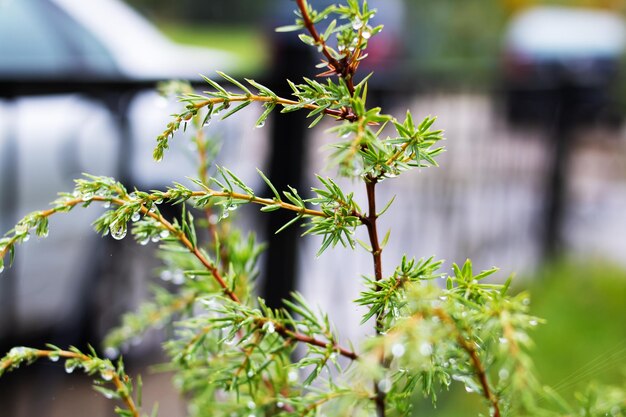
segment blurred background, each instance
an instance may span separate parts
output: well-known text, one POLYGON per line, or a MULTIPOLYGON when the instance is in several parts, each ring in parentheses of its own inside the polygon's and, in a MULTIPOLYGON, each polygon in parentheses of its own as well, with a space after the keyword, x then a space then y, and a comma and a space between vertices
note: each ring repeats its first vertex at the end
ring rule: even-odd
MULTIPOLYGON (((393 230, 384 257, 384 270, 391 271, 403 255, 445 258, 445 268, 471 257, 476 268, 500 267, 502 279, 515 272, 518 290, 531 289, 533 313, 548 320, 536 333, 536 366, 544 382, 569 398, 591 379, 623 385, 626 359, 626 99, 626 3, 621 0, 542 1, 538 0, 370 0, 384 29, 372 42, 362 73, 373 71, 370 102, 399 117, 409 108, 417 118, 438 116, 437 126, 446 130, 447 152, 439 158, 440 167, 412 172, 379 188, 381 201, 399 195, 382 225, 393 230)), ((285 78, 296 80, 312 71, 317 58, 300 45, 293 34, 277 35, 272 27, 292 22, 295 3, 289 0, 170 1, 160 0, 0 0, 0 227, 5 232, 25 213, 43 208, 83 172, 116 177, 139 188, 160 188, 194 174, 193 155, 181 137, 172 142, 174 148, 159 165, 151 161, 152 143, 179 105, 154 93, 159 80, 186 79, 201 85, 199 73, 211 76, 217 70, 258 80, 281 93, 285 78)), ((17 250, 16 264, 0 276, 0 350, 4 352, 13 345, 96 344, 120 316, 146 298, 154 274, 149 249, 96 236, 88 226, 102 208, 94 207, 52 220, 51 238, 35 239, 17 250)), ((314 258, 319 242, 312 238, 297 240, 298 229, 273 237, 281 218, 243 211, 244 227, 255 230, 270 242, 259 287, 274 306, 294 287, 337 319, 339 332, 354 341, 364 336, 358 332, 359 313, 348 305, 359 293, 356 277, 371 273, 369 254, 339 249, 314 258), (263 276, 280 277, 270 283, 263 276)), ((289 183, 303 192, 315 183, 312 174, 335 175, 325 168, 323 147, 335 139, 324 131, 332 122, 306 132, 298 115, 278 115, 263 129, 252 128, 261 109, 245 110, 235 122, 212 123, 211 132, 225 140, 217 159, 259 190, 263 188, 253 168, 260 167, 282 189, 289 183)), ((22 370, 0 379, 0 404, 6 416, 26 416, 113 415, 112 405, 91 390, 89 381, 81 375, 65 375, 59 364, 45 363, 26 371, 22 370)), ((171 375, 153 371, 147 365, 161 361, 158 346, 162 336, 154 334, 127 353, 131 369, 144 375, 146 404, 158 398, 162 415, 185 415, 185 406, 171 387, 171 375)), ((453 388, 435 408, 416 399, 421 415, 440 416, 477 415, 467 410, 481 409, 481 399, 460 394, 453 388)), ((312 0, 314 6, 324 7, 332 1, 312 0)))

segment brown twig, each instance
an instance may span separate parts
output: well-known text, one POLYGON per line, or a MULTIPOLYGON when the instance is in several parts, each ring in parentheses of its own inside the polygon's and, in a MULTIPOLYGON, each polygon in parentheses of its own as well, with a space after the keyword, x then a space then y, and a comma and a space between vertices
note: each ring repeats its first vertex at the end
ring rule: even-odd
MULTIPOLYGON (((117 392, 133 417, 140 417, 140 411, 132 398, 127 391, 125 384, 129 379, 125 373, 121 376, 113 369, 108 369, 100 371, 103 378, 110 378, 110 383, 116 388, 117 392)), ((82 362, 87 362, 94 359, 86 355, 75 352, 62 350, 49 350, 29 349, 29 355, 33 355, 37 358, 50 358, 52 357, 70 359, 77 359, 82 362)), ((8 361, 3 361, 0 365, 1 369, 10 369, 12 362, 8 361)))
POLYGON ((499 402, 498 398, 491 390, 488 380, 487 373, 475 347, 463 336, 456 323, 446 312, 440 309, 434 309, 433 314, 439 318, 443 322, 449 325, 455 329, 457 334, 456 339, 458 344, 469 356, 479 381, 485 398, 491 405, 493 409, 493 417, 501 417, 499 402))

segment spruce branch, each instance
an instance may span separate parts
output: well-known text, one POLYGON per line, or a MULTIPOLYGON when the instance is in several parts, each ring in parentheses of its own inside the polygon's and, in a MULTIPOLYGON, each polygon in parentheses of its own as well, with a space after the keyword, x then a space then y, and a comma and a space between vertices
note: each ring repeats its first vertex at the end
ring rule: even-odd
POLYGON ((0 361, 0 377, 6 372, 16 369, 22 364, 29 365, 41 358, 56 362, 61 358, 65 360, 65 371, 70 373, 77 368, 82 368, 85 373, 96 378, 94 388, 109 399, 113 398, 121 400, 126 405, 126 410, 116 408, 116 413, 124 417, 140 417, 140 410, 132 396, 133 386, 131 379, 125 372, 121 360, 116 367, 107 359, 99 359, 94 351, 89 354, 85 354, 73 347, 68 350, 62 350, 52 345, 52 349, 46 350, 35 349, 26 347, 13 347, 0 361), (114 389, 108 389, 102 386, 108 384, 112 385, 114 389))

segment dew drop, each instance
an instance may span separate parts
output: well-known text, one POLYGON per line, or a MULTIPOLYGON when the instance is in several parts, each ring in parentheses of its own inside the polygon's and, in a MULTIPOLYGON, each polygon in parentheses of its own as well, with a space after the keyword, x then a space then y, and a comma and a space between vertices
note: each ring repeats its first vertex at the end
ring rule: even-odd
POLYGON ((160 237, 164 239, 168 237, 169 237, 170 233, 168 230, 162 230, 159 235, 160 237))
POLYGON ((522 301, 523 305, 528 306, 530 303, 530 299, 528 298, 524 298, 522 301))
POLYGON ((126 224, 122 223, 123 224, 117 224, 119 223, 115 222, 110 224, 110 232, 112 237, 117 240, 121 240, 125 237, 127 233, 127 229, 126 224))
POLYGON ((136 222, 140 219, 141 216, 139 212, 135 212, 131 217, 131 221, 136 222))
POLYGON ((30 239, 30 234, 26 233, 28 234, 25 234, 22 240, 24 242, 28 242, 30 239))
POLYGON ((76 363, 72 361, 66 361, 65 366, 65 372, 69 374, 70 374, 74 371, 76 367, 76 363))
POLYGON ((208 126, 211 124, 211 118, 209 117, 210 118, 206 118, 203 124, 203 127, 207 127, 208 126))
POLYGON ((106 209, 107 209, 111 207, 111 203, 110 201, 106 201, 103 203, 103 207, 106 209))
POLYGON ((155 199, 154 204, 155 204, 159 205, 163 203, 163 199, 161 198, 160 198, 156 200, 155 199))
POLYGON ((254 127, 259 128, 263 128, 265 125, 265 121, 263 121, 259 123, 254 127))
POLYGON ((252 410, 256 408, 256 404, 252 401, 249 401, 247 404, 248 408, 252 410))
POLYGON ((22 235, 28 232, 28 228, 26 225, 19 223, 21 224, 19 224, 15 226, 15 235, 22 235))
POLYGON ((118 357, 120 352, 119 351, 119 350, 113 347, 106 347, 104 350, 104 356, 110 359, 114 359, 118 357))
POLYGON ((466 392, 471 393, 475 391, 470 387, 466 385, 465 388, 466 392))
POLYGON ((538 321, 533 319, 534 320, 530 320, 529 323, 529 325, 534 326, 536 326, 538 323, 538 321))
POLYGON ((51 362, 57 362, 59 359, 59 355, 55 353, 53 353, 49 355, 48 358, 51 362))
POLYGON ((144 239, 139 241, 139 243, 141 246, 145 246, 150 242, 150 238, 148 237, 144 239))
POLYGON ((153 204, 150 208, 149 211, 151 213, 155 213, 157 209, 156 205, 153 204))
POLYGON ((372 35, 371 32, 367 31, 365 31, 362 33, 362 37, 367 40, 368 39, 370 39, 372 35))
POLYGON ((396 343, 392 346, 391 351, 392 355, 397 358, 402 357, 404 354, 406 350, 406 349, 404 345, 400 343, 396 343))
POLYGON ((86 201, 85 202, 89 201, 93 199, 94 195, 92 192, 84 192, 82 196, 82 201, 86 201))
POLYGON ((104 370, 106 371, 101 371, 100 375, 103 381, 111 381, 113 378, 113 372, 110 370, 104 370))
POLYGON ((507 369, 503 368, 499 370, 498 375, 501 380, 505 380, 508 379, 509 375, 509 371, 507 369))
POLYGON ((253 370, 251 370, 247 372, 247 376, 250 378, 252 378, 254 375, 255 374, 253 370))
POLYGON ((507 343, 508 345, 508 339, 504 337, 500 337, 499 340, 500 344, 506 345, 507 343))
POLYGON ((298 380, 298 375, 297 371, 293 370, 290 370, 287 377, 289 382, 294 382, 298 380))
POLYGON ((354 30, 358 30, 362 28, 364 24, 359 18, 358 18, 353 21, 352 26, 354 30))
POLYGON ((433 351, 432 345, 429 343, 425 342, 421 344, 419 348, 420 354, 424 356, 430 356, 432 353, 432 349, 433 351))
POLYGON ((384 393, 388 393, 390 390, 392 385, 390 380, 388 378, 384 378, 378 382, 378 387, 380 391, 384 393))
POLYGON ((273 322, 266 322, 266 324, 264 326, 265 331, 270 334, 274 333, 275 331, 275 326, 273 322))
POLYGON ((172 276, 172 283, 174 283, 176 285, 181 285, 184 281, 184 275, 182 271, 178 270, 174 272, 174 273, 172 276))
POLYGON ((164 281, 171 281, 173 277, 173 275, 171 271, 167 270, 163 270, 160 275, 160 278, 164 281))

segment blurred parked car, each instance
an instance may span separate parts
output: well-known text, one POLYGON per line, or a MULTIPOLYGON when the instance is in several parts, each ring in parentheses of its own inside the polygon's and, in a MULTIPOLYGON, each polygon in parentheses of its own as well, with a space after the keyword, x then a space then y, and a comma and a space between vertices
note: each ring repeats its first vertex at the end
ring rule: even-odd
POLYGON ((503 70, 504 89, 507 114, 511 122, 545 122, 553 119, 564 90, 568 91, 568 101, 576 108, 574 113, 584 116, 578 121, 594 121, 615 112, 612 103, 611 89, 616 80, 626 40, 626 27, 623 18, 616 13, 594 9, 571 7, 542 6, 529 8, 514 16, 508 26, 505 36, 503 70))
MULTIPOLYGON (((165 100, 152 91, 157 80, 178 79, 199 79, 199 73, 210 75, 217 69, 232 70, 236 60, 227 53, 206 48, 183 47, 170 42, 149 23, 120 0, 0 0, 0 233, 6 232, 24 214, 47 207, 59 191, 69 191, 73 188, 72 180, 84 172, 120 177, 143 188, 160 187, 194 173, 185 141, 173 141, 171 151, 162 163, 154 165, 151 156, 154 139, 180 105, 165 100)), ((100 303, 107 304, 115 310, 138 290, 136 274, 118 287, 120 291, 97 295, 102 277, 124 261, 121 257, 113 257, 113 249, 101 246, 89 225, 101 209, 93 207, 86 211, 77 210, 70 216, 59 216, 51 221, 52 236, 46 240, 35 239, 18 249, 14 268, 5 270, 0 278, 0 340, 7 343, 7 336, 34 331, 51 335, 62 321, 76 339, 86 336, 79 333, 100 303)), ((225 124, 225 135, 235 137, 233 125, 225 124)))

